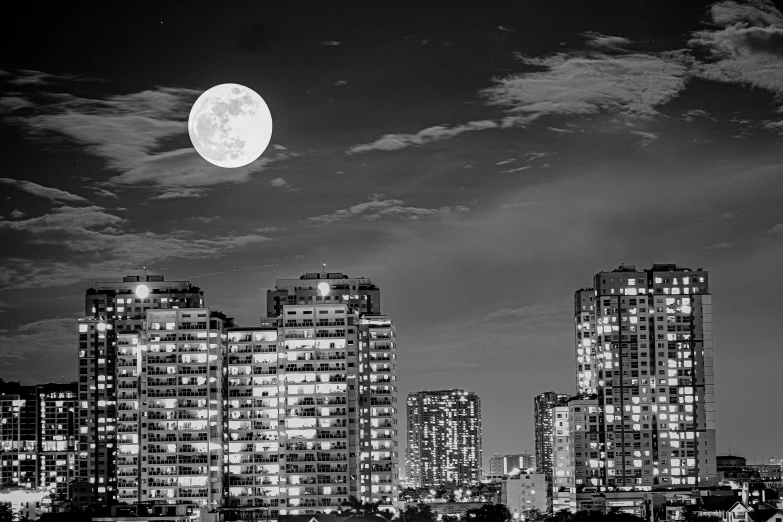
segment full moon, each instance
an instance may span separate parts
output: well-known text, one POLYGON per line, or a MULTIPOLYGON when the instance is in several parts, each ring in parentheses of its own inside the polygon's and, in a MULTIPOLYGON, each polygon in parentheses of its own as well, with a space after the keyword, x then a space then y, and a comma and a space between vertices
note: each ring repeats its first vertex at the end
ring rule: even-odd
POLYGON ((262 154, 270 142, 272 131, 272 118, 268 107, 260 95, 251 89, 238 84, 221 84, 207 90, 196 100, 190 112, 188 124, 189 135, 196 151, 206 160, 214 165, 226 168, 238 168, 252 163, 262 154))

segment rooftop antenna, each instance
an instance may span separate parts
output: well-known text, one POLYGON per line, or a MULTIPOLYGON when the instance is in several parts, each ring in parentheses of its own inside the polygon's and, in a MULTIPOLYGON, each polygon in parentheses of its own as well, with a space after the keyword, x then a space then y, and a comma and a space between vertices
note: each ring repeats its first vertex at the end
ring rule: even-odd
POLYGON ((324 273, 326 273, 326 268, 325 259, 322 259, 323 274, 324 273))

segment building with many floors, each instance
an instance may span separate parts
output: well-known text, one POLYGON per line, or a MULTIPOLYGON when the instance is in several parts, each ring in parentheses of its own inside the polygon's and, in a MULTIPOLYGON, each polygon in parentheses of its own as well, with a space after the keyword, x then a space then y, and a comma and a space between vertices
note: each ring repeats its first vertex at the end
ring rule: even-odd
POLYGON ((457 389, 446 390, 411 392, 407 399, 407 436, 406 475, 410 487, 432 487, 448 483, 467 484, 478 482, 481 478, 482 453, 481 402, 476 393, 457 389))
POLYGON ((490 459, 490 476, 499 476, 511 474, 514 470, 520 470, 524 471, 536 468, 536 460, 534 455, 525 452, 518 454, 508 454, 504 455, 494 454, 490 459))
MULTIPOLYGON (((121 281, 99 282, 85 292, 85 317, 78 320, 78 350, 79 398, 77 415, 79 424, 78 461, 77 478, 79 482, 93 484, 92 502, 111 503, 117 499, 117 440, 118 416, 130 418, 134 415, 128 412, 118 415, 118 376, 124 373, 118 371, 118 337, 120 333, 141 334, 144 330, 148 310, 161 309, 196 308, 204 306, 204 296, 200 289, 185 281, 165 281, 162 276, 146 275, 140 276, 126 276, 121 281)), ((130 392, 127 388, 124 395, 129 396, 130 392)), ((142 404, 144 399, 136 398, 142 404)))
POLYGON ((267 315, 258 327, 228 330, 227 383, 227 483, 228 493, 226 510, 243 510, 246 517, 262 518, 334 512, 352 495, 365 502, 379 502, 382 509, 397 508, 398 482, 396 332, 393 322, 380 313, 380 291, 368 278, 350 278, 339 273, 312 273, 297 279, 278 280, 276 288, 267 293, 267 315))
POLYGON ((586 487, 662 488, 674 486, 710 486, 716 483, 714 386, 712 328, 712 297, 709 291, 709 276, 705 270, 692 270, 671 264, 656 264, 650 269, 638 270, 633 266, 623 265, 611 272, 601 272, 595 275, 593 288, 578 290, 575 295, 575 319, 577 375, 577 391, 582 394, 597 394, 596 415, 600 422, 596 448, 599 459, 587 459, 588 467, 581 477, 575 476, 576 491, 586 487))
POLYGON ((76 451, 77 425, 76 421, 77 383, 61 384, 53 383, 27 386, 23 386, 16 382, 0 382, 0 480, 3 485, 16 485, 34 489, 45 488, 49 493, 62 498, 67 497, 69 484, 76 474, 76 451))
POLYGON ((553 408, 557 406, 565 404, 570 396, 566 394, 562 394, 551 391, 538 394, 534 399, 535 454, 537 473, 543 473, 551 482, 553 465, 552 454, 553 428, 554 424, 553 415, 553 408))
POLYGON ((117 499, 123 503, 148 503, 187 504, 203 513, 221 507, 223 503, 224 356, 227 344, 226 329, 233 324, 230 318, 206 308, 171 308, 167 309, 148 309, 141 332, 122 332, 117 334, 117 478, 117 499))
POLYGON ((574 300, 576 379, 577 395, 555 408, 553 499, 553 508, 591 509, 612 503, 616 507, 627 501, 642 510, 644 492, 681 488, 708 487, 716 484, 711 302, 706 271, 683 268, 673 265, 655 265, 650 269, 637 271, 635 267, 623 265, 611 272, 599 272, 594 278, 594 286, 576 291, 574 300))

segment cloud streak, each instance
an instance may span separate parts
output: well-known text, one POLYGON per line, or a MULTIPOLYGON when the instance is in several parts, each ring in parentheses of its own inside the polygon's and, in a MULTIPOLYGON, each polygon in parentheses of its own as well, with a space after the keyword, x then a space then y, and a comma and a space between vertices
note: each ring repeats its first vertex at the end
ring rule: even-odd
POLYGON ((55 201, 82 202, 87 202, 86 198, 58 189, 44 186, 28 181, 5 178, 0 178, 0 182, 17 188, 28 193, 55 201))
MULTIPOLYGON (((250 180, 252 174, 261 171, 268 163, 294 156, 283 149, 275 149, 274 157, 268 154, 247 166, 235 169, 224 169, 208 163, 192 148, 161 150, 167 140, 187 134, 187 119, 190 107, 201 91, 184 88, 158 87, 133 94, 111 96, 103 99, 81 97, 68 94, 44 94, 48 102, 38 106, 35 114, 26 116, 14 115, 5 119, 26 129, 31 137, 50 139, 52 135, 62 136, 82 145, 87 152, 105 160, 108 168, 119 173, 102 184, 103 188, 140 186, 148 188, 158 193, 156 199, 202 196, 209 187, 226 183, 244 183, 250 180)), ((30 105, 29 100, 21 99, 30 105)))
MULTIPOLYGON (((343 209, 338 210, 330 214, 325 214, 309 218, 305 220, 310 224, 318 226, 355 219, 360 219, 366 221, 375 221, 388 218, 416 220, 439 212, 435 209, 406 206, 403 200, 395 199, 380 199, 384 195, 376 195, 372 201, 362 203, 343 209)), ((465 212, 471 210, 466 207, 458 206, 455 210, 459 212, 465 212)))
POLYGON ((0 285, 5 289, 68 285, 81 280, 89 273, 90 278, 115 275, 134 266, 145 266, 174 259, 219 258, 233 251, 269 241, 268 237, 256 234, 228 235, 205 237, 188 230, 173 230, 167 233, 126 230, 128 221, 100 206, 74 207, 63 206, 37 217, 12 221, 0 220, 0 232, 23 235, 23 242, 36 245, 48 245, 57 247, 57 261, 43 259, 33 263, 29 260, 14 258, 5 260, 0 276, 0 285))
MULTIPOLYGON (((395 151, 414 146, 419 146, 455 137, 469 132, 525 126, 542 117, 555 115, 564 116, 589 115, 605 112, 617 113, 629 118, 648 118, 658 115, 657 107, 670 101, 684 89, 690 73, 690 60, 682 53, 640 53, 627 51, 619 46, 630 44, 626 38, 606 36, 596 33, 585 33, 592 50, 559 53, 542 57, 531 57, 516 53, 516 57, 525 65, 536 67, 539 71, 513 74, 493 79, 494 85, 478 92, 488 105, 502 107, 509 115, 503 118, 481 120, 448 126, 440 125, 426 128, 414 133, 387 134, 373 142, 354 146, 346 150, 348 154, 376 151, 395 151)), ((551 131, 562 133, 574 132, 548 126, 551 131)))

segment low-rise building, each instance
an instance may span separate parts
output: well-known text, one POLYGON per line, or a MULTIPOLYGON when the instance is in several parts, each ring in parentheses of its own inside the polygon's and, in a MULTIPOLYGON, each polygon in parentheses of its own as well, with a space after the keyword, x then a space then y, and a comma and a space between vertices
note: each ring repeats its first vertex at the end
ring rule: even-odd
POLYGON ((501 483, 502 486, 500 503, 506 505, 511 513, 517 518, 521 516, 526 512, 534 509, 543 512, 547 511, 547 483, 545 474, 529 473, 518 473, 507 477, 501 483))

